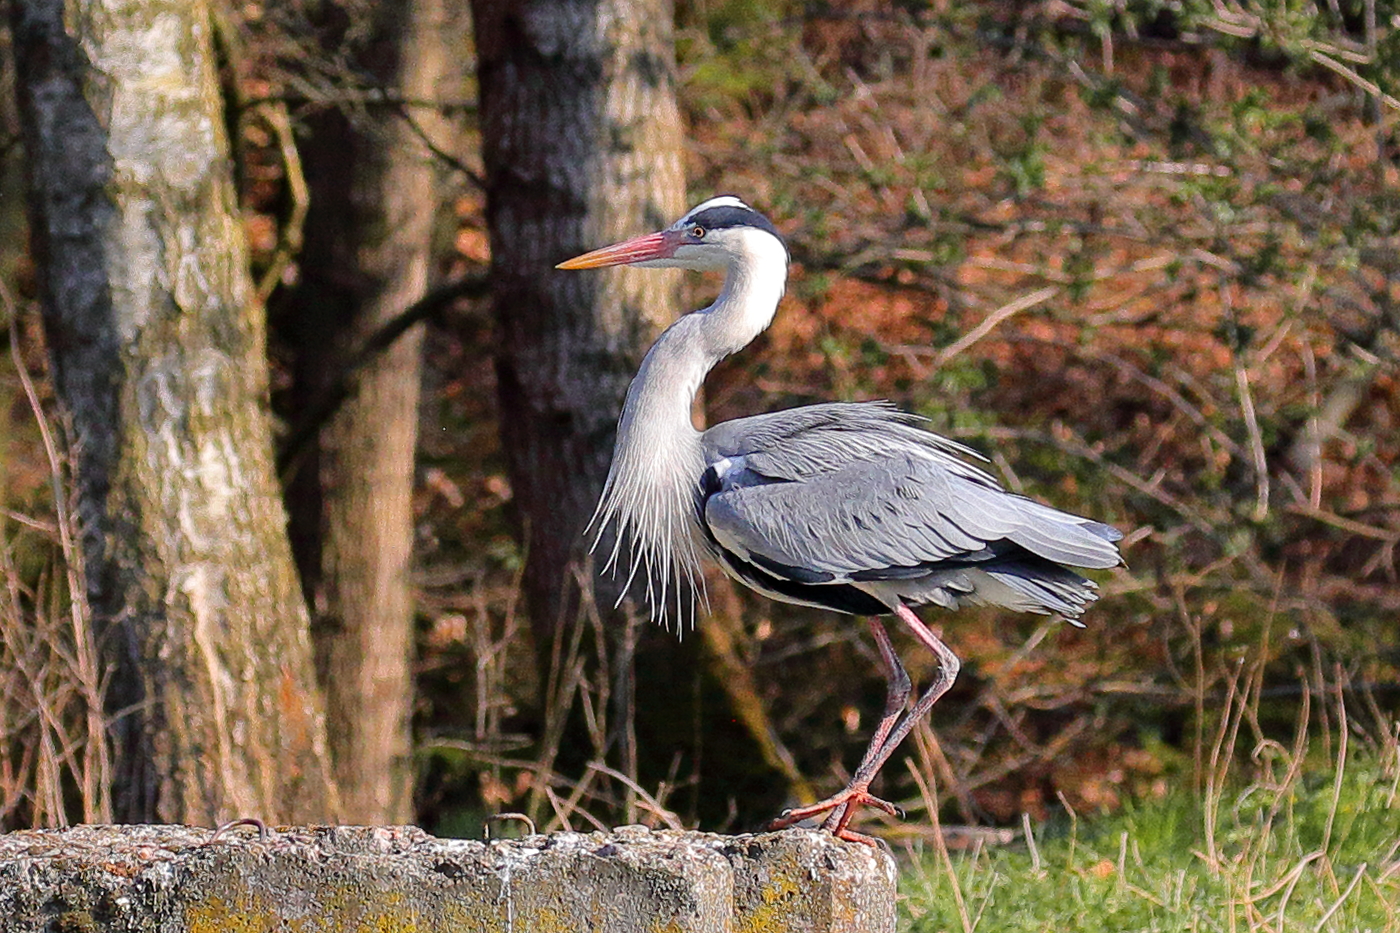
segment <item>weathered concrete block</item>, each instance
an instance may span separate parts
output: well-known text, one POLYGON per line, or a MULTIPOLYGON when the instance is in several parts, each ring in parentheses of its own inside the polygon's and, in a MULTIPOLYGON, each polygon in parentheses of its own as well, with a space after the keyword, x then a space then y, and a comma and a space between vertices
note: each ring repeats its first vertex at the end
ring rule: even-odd
POLYGON ((7 933, 257 933, 286 930, 301 933, 373 933, 605 931, 619 933, 875 933, 894 930, 895 870, 891 858, 866 846, 838 842, 823 833, 798 829, 760 835, 730 836, 624 827, 610 834, 565 833, 489 842, 436 839, 415 828, 324 827, 281 830, 261 839, 256 831, 236 829, 217 837, 209 830, 177 826, 86 826, 62 831, 32 831, 0 836, 0 931, 7 933))

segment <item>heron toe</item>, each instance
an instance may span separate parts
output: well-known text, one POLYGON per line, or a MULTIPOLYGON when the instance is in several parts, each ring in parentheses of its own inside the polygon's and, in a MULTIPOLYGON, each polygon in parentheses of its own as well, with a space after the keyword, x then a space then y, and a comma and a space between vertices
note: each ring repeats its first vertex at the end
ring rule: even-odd
POLYGON ((870 794, 865 787, 849 786, 836 794, 810 805, 785 810, 766 827, 770 830, 778 830, 790 827, 804 820, 823 814, 830 814, 820 827, 842 838, 846 838, 848 832, 845 828, 857 809, 863 807, 872 807, 902 819, 906 816, 904 811, 896 804, 870 794))

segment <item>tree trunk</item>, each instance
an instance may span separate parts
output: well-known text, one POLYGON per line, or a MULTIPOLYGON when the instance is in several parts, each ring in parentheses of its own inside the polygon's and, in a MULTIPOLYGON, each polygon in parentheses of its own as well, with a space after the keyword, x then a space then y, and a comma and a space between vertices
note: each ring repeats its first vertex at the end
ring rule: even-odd
POLYGON ((333 819, 337 810, 305 612, 285 531, 286 518, 273 470, 262 313, 251 299, 246 250, 234 196, 205 4, 128 0, 17 0, 11 7, 30 180, 31 227, 57 387, 72 420, 91 604, 112 671, 108 699, 116 735, 118 820, 210 824, 243 815, 290 822, 333 819))
MULTIPOLYGON (((414 533, 412 502, 423 330, 418 325, 355 376, 355 390, 321 434, 314 470, 304 463, 295 491, 317 483, 320 489, 305 498, 297 520, 300 560, 313 601, 318 670, 327 696, 331 746, 346 812, 358 823, 406 822, 412 820, 410 727, 414 601, 409 579, 414 533)), ((285 324, 297 346, 299 394, 312 395, 322 390, 364 340, 422 296, 427 288, 437 197, 433 159, 418 133, 441 140, 441 121, 426 107, 383 105, 364 111, 328 110, 310 119, 304 154, 312 194, 300 288, 291 300, 296 316, 285 324)), ((381 2, 370 8, 375 22, 355 24, 363 38, 342 45, 362 74, 372 74, 391 100, 428 101, 438 96, 448 68, 449 14, 446 0, 414 0, 404 4, 381 2)))
MULTIPOLYGON (((498 342, 496 359, 501 427, 526 553, 524 581, 537 657, 543 669, 556 631, 578 608, 569 565, 587 552, 582 535, 606 476, 621 399, 648 342, 680 309, 675 275, 627 268, 587 274, 554 271, 554 264, 588 249, 668 224, 684 209, 680 122, 676 102, 671 0, 603 0, 573 4, 538 0, 472 0, 477 39, 481 121, 492 254, 492 287, 498 342)), ((606 597, 611 587, 605 580, 598 591, 606 597)))

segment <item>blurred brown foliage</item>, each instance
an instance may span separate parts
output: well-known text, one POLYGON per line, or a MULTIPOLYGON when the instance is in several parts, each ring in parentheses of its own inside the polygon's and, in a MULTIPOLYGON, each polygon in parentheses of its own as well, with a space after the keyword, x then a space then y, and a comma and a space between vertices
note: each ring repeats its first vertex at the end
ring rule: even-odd
MULTIPOLYGON (((989 455, 1013 488, 1120 525, 1131 570, 1111 576, 1083 632, 982 613, 937 620, 968 664, 960 689, 932 718, 946 756, 945 787, 958 788, 965 815, 1002 819, 1067 798, 1078 808, 1114 807, 1126 793, 1151 793, 1171 773, 1199 774, 1201 742, 1242 665, 1263 663, 1258 735, 1286 728, 1302 697, 1339 667, 1373 736, 1394 728, 1400 646, 1395 616, 1396 418, 1396 111, 1309 59, 1237 44, 1215 22, 1136 20, 1130 5, 1097 30, 1087 5, 983 5, 915 14, 873 3, 862 13, 809 21, 801 29, 774 19, 770 39, 745 43, 744 58, 787 79, 754 83, 740 100, 709 97, 695 121, 701 190, 738 190, 774 208, 799 260, 790 302, 760 351, 734 361, 709 384, 714 419, 821 398, 894 397, 989 455)), ((836 671, 853 663, 822 648, 775 668, 774 705, 783 734, 819 719, 807 707, 790 720, 783 711, 814 665, 836 671)), ((1356 50, 1338 23, 1328 47, 1310 38, 1300 47, 1356 50)), ((725 40, 709 32, 693 40, 718 52, 725 40)), ((824 702, 829 717, 846 695, 824 702)))
MULTIPOLYGON (((1083 814, 1216 773, 1208 754, 1228 713, 1248 735, 1240 759, 1265 740, 1288 741, 1301 710, 1320 727, 1319 756, 1330 759, 1328 704, 1307 699, 1340 688, 1356 738, 1377 742, 1394 728, 1400 696, 1395 545, 1400 539, 1397 421, 1397 123, 1388 7, 1319 8, 1285 23, 1240 4, 912 3, 876 0, 817 9, 792 2, 696 1, 681 4, 682 101, 689 118, 693 197, 734 192, 768 212, 788 238, 796 261, 787 299, 768 335, 713 374, 705 390, 710 421, 824 399, 890 398, 929 417, 931 427, 985 451, 1011 488, 1120 526, 1130 568, 1101 578, 1103 597, 1081 628, 987 612, 927 616, 964 660, 963 678, 906 750, 960 820, 1003 820, 1067 803, 1083 814)), ((552 708, 538 711, 517 583, 521 557, 506 520, 511 494, 495 435, 489 321, 467 300, 428 339, 419 474, 421 818, 439 832, 476 832, 485 813, 523 809, 554 825, 637 819, 745 829, 771 813, 773 801, 750 788, 782 784, 730 711, 713 669, 648 681, 650 632, 607 639, 586 616, 562 645, 552 708), (608 736, 618 723, 642 736, 638 760, 612 760, 608 736), (569 722, 581 723, 588 748, 560 748, 569 722)), ((743 596, 719 601, 736 658, 753 672, 773 738, 820 790, 838 787, 863 743, 884 691, 874 652, 853 620, 743 596)), ((283 185, 271 134, 247 124, 251 221, 270 264, 283 185)), ((465 272, 485 260, 481 194, 463 186, 443 270, 465 272)), ((898 760, 886 769, 883 796, 919 800, 915 779, 898 760)), ((928 659, 901 641, 912 675, 926 678, 928 659)), ((697 307, 714 284, 692 282, 697 307)))
MULTIPOLYGON (((705 388, 710 421, 824 399, 889 397, 930 417, 932 427, 983 449, 1013 488, 1116 523, 1127 533, 1128 570, 1109 576, 1086 629, 986 612, 932 618, 967 662, 962 680, 909 753, 965 820, 1004 820, 1068 803, 1084 813, 1205 777, 1204 757, 1229 696, 1247 696, 1252 741, 1290 736, 1300 709, 1325 719, 1324 704, 1304 702, 1332 683, 1346 684, 1352 727, 1379 742, 1396 720, 1400 642, 1395 626, 1396 450, 1387 427, 1395 416, 1395 111, 1311 56, 1365 57, 1348 24, 1311 19, 1316 37, 1262 51, 1246 18, 1161 18, 1115 5, 1106 24, 1077 4, 912 6, 872 2, 813 12, 794 4, 698 3, 683 6, 681 41, 694 199, 732 191, 771 212, 797 258, 787 302, 769 333, 714 374, 705 388)), ((880 702, 875 656, 850 620, 742 596, 735 652, 755 675, 772 732, 822 790, 839 786, 880 702)), ((682 815, 712 825, 753 825, 765 805, 711 779, 716 753, 697 741, 681 770, 701 787, 682 815)), ((510 492, 489 459, 480 474, 442 467, 457 488, 478 488, 475 539, 510 492)), ((484 598, 452 624, 483 631, 511 617, 484 598)), ((497 669, 498 709, 520 714, 509 662, 497 669)), ((886 771, 886 793, 916 800, 916 787, 897 762, 886 771)), ((489 540, 503 569, 514 559, 499 530, 489 540)), ((488 569, 473 585, 492 580, 509 596, 508 576, 488 569)), ((654 697, 641 701, 641 720, 666 714, 654 697)), ((683 689, 703 693, 711 676, 697 670, 683 689)), ((482 371, 466 363, 459 401, 482 371)), ((711 283, 692 283, 695 307, 707 300, 711 283)), ((929 662, 904 644, 916 677, 929 662)), ((468 675, 455 663, 434 667, 450 679, 468 675)))

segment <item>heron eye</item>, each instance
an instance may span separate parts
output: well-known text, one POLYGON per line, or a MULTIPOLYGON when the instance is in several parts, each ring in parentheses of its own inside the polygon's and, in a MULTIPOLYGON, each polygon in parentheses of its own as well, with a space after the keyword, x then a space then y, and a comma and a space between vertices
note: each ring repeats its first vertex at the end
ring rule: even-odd
POLYGON ((698 240, 704 238, 706 234, 706 229, 702 226, 697 225, 691 229, 691 237, 698 240))

